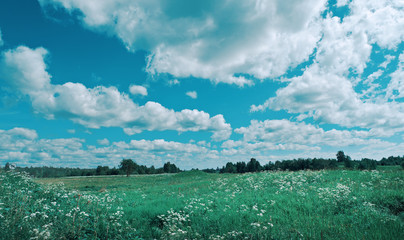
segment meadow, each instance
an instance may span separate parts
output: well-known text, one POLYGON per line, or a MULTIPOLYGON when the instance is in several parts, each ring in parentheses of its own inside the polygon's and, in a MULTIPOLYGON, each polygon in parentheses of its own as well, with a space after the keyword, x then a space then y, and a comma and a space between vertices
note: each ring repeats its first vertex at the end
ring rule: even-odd
POLYGON ((387 168, 370 171, 325 170, 319 171, 301 171, 295 172, 279 171, 239 174, 209 174, 198 171, 190 171, 174 174, 83 177, 43 179, 32 179, 25 175, 14 172, 0 172, 0 239, 7 239, 404 239, 404 171, 397 168, 387 168))

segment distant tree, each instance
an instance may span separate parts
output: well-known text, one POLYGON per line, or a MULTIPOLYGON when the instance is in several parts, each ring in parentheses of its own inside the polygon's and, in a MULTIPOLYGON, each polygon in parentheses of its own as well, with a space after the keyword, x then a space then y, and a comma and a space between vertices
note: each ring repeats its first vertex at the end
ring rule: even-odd
POLYGON ((229 173, 236 173, 237 171, 236 166, 234 166, 234 164, 230 162, 228 162, 225 167, 225 168, 224 172, 229 173))
POLYGON ((164 164, 163 169, 164 173, 176 173, 180 172, 180 170, 177 166, 176 168, 176 165, 169 162, 168 162, 164 164))
POLYGON ((268 171, 273 170, 275 170, 275 166, 274 163, 270 162, 269 162, 263 166, 263 169, 268 171))
POLYGON ((366 170, 364 169, 371 170, 375 170, 377 166, 377 162, 376 160, 372 160, 367 158, 363 158, 359 163, 358 168, 360 170, 366 170))
POLYGON ((391 156, 387 158, 382 158, 379 164, 382 165, 401 165, 404 161, 404 155, 403 157, 397 156, 398 157, 391 156))
POLYGON ((278 160, 277 160, 274 165, 274 170, 284 170, 282 167, 282 162, 278 160))
POLYGON ((336 155, 338 163, 339 162, 345 162, 346 157, 345 156, 344 152, 342 151, 338 151, 336 155))
POLYGON ((244 162, 237 162, 236 165, 236 169, 237 173, 245 173, 246 171, 246 163, 244 162))
POLYGON ((338 167, 338 163, 335 159, 331 159, 327 161, 329 161, 329 168, 332 169, 336 169, 338 167))
POLYGON ((149 174, 155 174, 156 172, 156 170, 154 166, 152 165, 151 167, 146 169, 146 173, 149 174))
POLYGON ((344 164, 345 168, 352 169, 354 166, 353 162, 350 157, 351 156, 346 156, 344 162, 344 164))
POLYGON ((130 174, 134 171, 135 167, 135 162, 133 160, 129 159, 123 159, 120 164, 119 168, 126 173, 126 174, 128 178, 130 174))
POLYGON ((10 164, 8 161, 5 165, 5 166, 4 170, 7 171, 8 171, 12 168, 10 168, 10 164))
POLYGON ((171 164, 172 163, 168 162, 163 165, 163 169, 165 173, 170 173, 170 170, 171 164))
POLYGON ((120 172, 119 169, 118 169, 114 167, 115 168, 110 169, 107 173, 107 175, 119 175, 120 172))
POLYGON ((248 172, 254 172, 261 171, 261 167, 262 168, 260 164, 255 158, 251 158, 249 162, 248 162, 246 167, 248 172))
POLYGON ((107 175, 109 171, 109 167, 107 166, 98 166, 96 169, 96 175, 107 175))

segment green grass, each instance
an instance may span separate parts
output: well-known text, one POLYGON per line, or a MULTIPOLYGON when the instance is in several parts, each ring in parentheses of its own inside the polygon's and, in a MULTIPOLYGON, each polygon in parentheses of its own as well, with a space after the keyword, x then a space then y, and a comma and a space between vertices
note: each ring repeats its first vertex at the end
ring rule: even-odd
POLYGON ((404 171, 390 168, 377 171, 349 171, 341 170, 329 171, 267 172, 251 174, 208 174, 197 171, 185 172, 177 174, 152 175, 89 177, 46 179, 35 179, 35 182, 15 174, 1 174, 0 203, 1 236, 8 236, 3 239, 27 239, 31 238, 44 239, 49 232, 50 239, 132 239, 136 238, 149 239, 404 239, 404 171), (45 205, 49 208, 44 212, 50 217, 46 218, 31 215, 36 212, 43 214, 45 205), (73 211, 78 205, 81 211, 73 211), (74 224, 72 215, 76 212, 74 224), (50 227, 45 225, 50 223, 54 224, 50 227))

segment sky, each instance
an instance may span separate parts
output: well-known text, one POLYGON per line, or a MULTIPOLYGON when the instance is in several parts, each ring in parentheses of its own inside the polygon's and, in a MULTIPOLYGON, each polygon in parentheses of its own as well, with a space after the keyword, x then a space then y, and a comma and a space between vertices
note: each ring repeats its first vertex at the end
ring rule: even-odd
POLYGON ((130 158, 140 164, 158 167, 169 161, 182 169, 222 167, 226 162, 247 161, 254 157, 262 164, 272 161, 299 158, 335 158, 337 151, 342 150, 353 159, 369 158, 379 160, 383 157, 404 155, 404 0, 306 0, 251 0, 202 1, 174 0, 36 0, 1 0, 0 5, 0 164, 14 163, 18 166, 50 166, 75 167, 118 166, 121 159, 130 158))

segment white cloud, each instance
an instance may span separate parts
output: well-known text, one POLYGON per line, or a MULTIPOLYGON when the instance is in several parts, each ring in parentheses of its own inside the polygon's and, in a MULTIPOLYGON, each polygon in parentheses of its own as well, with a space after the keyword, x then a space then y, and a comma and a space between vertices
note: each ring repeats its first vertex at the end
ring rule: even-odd
POLYGON ((102 139, 97 140, 97 143, 100 145, 105 145, 106 146, 110 144, 110 141, 106 138, 102 139))
POLYGON ((226 123, 222 115, 211 116, 203 111, 185 109, 179 112, 164 107, 158 103, 149 101, 145 105, 140 106, 131 100, 128 95, 121 93, 114 87, 106 87, 100 86, 92 88, 87 88, 83 84, 68 82, 62 85, 51 84, 51 76, 47 73, 44 58, 48 52, 42 48, 32 49, 22 46, 16 49, 3 52, 0 67, 2 73, 1 78, 18 91, 30 97, 34 110, 50 119, 57 118, 66 118, 90 128, 109 127, 122 127, 129 134, 134 134, 146 130, 173 130, 182 132, 189 131, 210 131, 214 133, 212 139, 221 140, 228 138, 232 132, 230 124, 226 123))
POLYGON ((305 157, 315 157, 336 158, 334 153, 342 147, 352 149, 356 149, 351 156, 357 159, 364 157, 379 159, 387 154, 379 147, 375 156, 366 152, 363 153, 362 150, 378 146, 383 146, 396 149, 400 145, 377 138, 378 133, 373 131, 341 130, 332 129, 327 131, 317 126, 300 122, 294 122, 284 119, 281 120, 268 120, 262 121, 252 120, 249 126, 235 129, 235 133, 242 134, 244 138, 236 141, 232 140, 228 140, 222 143, 221 157, 242 157, 247 158, 252 156, 265 161, 274 160, 291 159, 305 157), (330 152, 329 148, 334 148, 335 152, 330 152))
POLYGON ((9 130, 0 130, 0 164, 3 165, 7 162, 15 163, 19 166, 65 166, 86 168, 87 167, 95 167, 99 165, 115 166, 116 167, 123 158, 130 158, 134 160, 139 164, 144 164, 150 166, 162 167, 165 162, 169 161, 182 168, 203 167, 207 164, 215 164, 218 152, 196 144, 167 141, 162 139, 152 140, 133 140, 129 142, 115 142, 111 143, 106 139, 99 139, 99 144, 104 146, 98 147, 87 145, 83 139, 74 138, 48 139, 38 138, 35 130, 23 128, 16 128, 9 130))
POLYGON ((185 0, 176 1, 176 5, 163 0, 141 1, 122 0, 118 1, 102 0, 39 0, 44 9, 56 6, 64 9, 70 13, 81 12, 80 18, 84 26, 95 31, 107 32, 120 38, 127 48, 133 51, 139 49, 149 50, 151 53, 148 59, 147 71, 153 74, 162 73, 169 73, 176 77, 187 77, 191 76, 209 79, 216 83, 222 82, 240 85, 252 84, 252 81, 242 76, 235 76, 236 73, 245 73, 261 79, 280 76, 287 71, 289 67, 294 66, 306 60, 313 51, 317 41, 321 38, 320 29, 321 12, 325 9, 326 0, 292 1, 244 1, 240 0, 224 1, 205 1, 195 4, 190 4, 185 0))
POLYGON ((349 17, 344 18, 344 20, 341 24, 339 17, 328 17, 323 20, 323 37, 318 46, 315 60, 321 68, 329 72, 339 75, 347 75, 350 70, 359 74, 362 74, 371 53, 372 48, 368 40, 368 36, 361 30, 355 30, 353 24, 349 21, 349 17))
POLYGON ((287 109, 291 113, 301 113, 299 119, 310 117, 321 122, 335 124, 348 127, 358 127, 370 129, 382 135, 392 135, 397 132, 404 130, 404 104, 396 102, 374 102, 361 100, 358 95, 354 90, 350 81, 343 77, 321 71, 320 69, 313 66, 305 72, 303 76, 292 78, 290 83, 287 87, 279 89, 276 94, 276 97, 268 99, 264 104, 251 107, 251 111, 259 111, 268 108, 275 110, 287 109))
POLYGON ((197 92, 195 91, 190 91, 186 92, 186 95, 193 99, 196 99, 197 97, 197 92))
POLYGON ((67 132, 71 134, 75 134, 76 132, 76 130, 74 129, 68 129, 67 132))
POLYGON ((386 151, 392 155, 401 155, 403 144, 392 143, 376 139, 367 139, 372 133, 361 131, 347 131, 331 130, 327 131, 309 124, 292 122, 287 120, 268 120, 266 121, 252 121, 250 126, 243 128, 237 129, 238 133, 243 134, 244 138, 238 141, 230 140, 224 142, 220 150, 213 149, 210 145, 203 142, 195 143, 185 143, 169 141, 163 139, 149 140, 132 140, 128 142, 121 141, 112 143, 105 139, 97 140, 102 145, 98 147, 86 144, 85 140, 77 138, 45 139, 39 138, 35 130, 23 128, 16 128, 8 130, 0 130, 0 164, 3 165, 7 162, 15 163, 19 166, 65 166, 86 168, 101 165, 118 166, 120 161, 125 158, 131 158, 139 164, 150 166, 161 167, 165 162, 169 161, 184 169, 224 166, 225 162, 246 161, 253 156, 263 164, 272 160, 292 159, 302 157, 315 157, 334 158, 337 150, 324 150, 321 145, 328 145, 327 149, 342 142, 346 141, 345 145, 339 146, 350 146, 355 145, 361 147, 355 152, 345 152, 355 159, 359 159, 363 157, 378 159, 385 156, 386 151), (308 140, 300 142, 301 137, 308 140))
POLYGON ((194 144, 187 144, 171 141, 167 141, 163 139, 158 139, 156 140, 131 140, 129 144, 123 145, 125 149, 131 149, 147 151, 162 152, 176 152, 203 153, 207 152, 207 149, 203 147, 198 146, 194 144))
POLYGON ((2 141, 6 140, 3 138, 12 139, 24 139, 33 140, 37 138, 38 136, 36 131, 30 129, 17 127, 9 130, 0 130, 1 135, 2 137, 2 141))
POLYGON ((169 80, 168 83, 170 86, 177 85, 181 84, 179 83, 181 82, 177 79, 171 79, 173 80, 169 80))
POLYGON ((400 42, 404 41, 404 19, 403 4, 401 1, 379 0, 354 0, 349 5, 352 14, 345 20, 351 29, 354 31, 364 32, 369 39, 369 42, 378 44, 382 48, 394 49, 400 42))
POLYGON ((339 7, 347 5, 349 2, 349 0, 337 0, 337 2, 336 6, 339 7))
POLYGON ((399 57, 399 61, 397 70, 390 75, 391 76, 391 80, 388 86, 387 85, 387 90, 386 97, 390 99, 396 99, 403 98, 404 96, 404 52, 402 53, 401 53, 399 57))
POLYGON ((365 131, 358 131, 338 130, 334 129, 326 131, 324 129, 302 122, 293 122, 289 120, 284 119, 280 120, 268 120, 262 121, 252 120, 250 126, 235 129, 235 132, 243 135, 243 142, 270 142, 273 144, 281 144, 285 145, 290 144, 298 144, 310 146, 317 146, 321 145, 336 146, 361 145, 368 144, 368 137, 373 137, 371 132, 365 131))
MULTIPOLYGON (((399 10, 403 7, 398 2, 386 1, 371 1, 355 0, 349 3, 350 13, 341 20, 337 17, 327 16, 322 22, 322 29, 323 37, 318 43, 317 51, 314 57, 314 63, 307 67, 302 75, 284 80, 288 85, 277 90, 276 96, 259 105, 252 105, 250 110, 253 112, 267 109, 278 110, 286 110, 290 113, 299 114, 299 120, 309 117, 320 122, 336 124, 347 127, 358 127, 368 129, 382 136, 390 136, 398 132, 404 131, 404 103, 387 101, 386 98, 402 97, 398 94, 401 84, 399 80, 401 71, 399 66, 397 71, 391 75, 392 79, 387 89, 381 89, 381 85, 377 83, 378 78, 382 76, 384 69, 375 70, 368 78, 363 78, 362 75, 370 60, 373 45, 377 45, 382 48, 395 49, 404 39, 404 12, 399 10), (360 84, 361 93, 356 92, 356 87, 360 84)), ((394 57, 386 56, 386 61, 390 61, 394 57)), ((384 62, 381 67, 387 66, 390 62, 384 62)), ((344 1, 338 3, 344 5, 344 1)))
POLYGON ((380 63, 380 67, 385 69, 391 62, 391 61, 395 59, 395 56, 390 55, 386 55, 385 58, 386 59, 381 65, 380 63))
POLYGON ((147 96, 148 94, 147 89, 143 86, 135 85, 131 85, 129 88, 129 92, 134 95, 138 95, 147 96))

